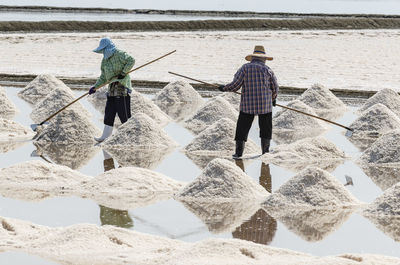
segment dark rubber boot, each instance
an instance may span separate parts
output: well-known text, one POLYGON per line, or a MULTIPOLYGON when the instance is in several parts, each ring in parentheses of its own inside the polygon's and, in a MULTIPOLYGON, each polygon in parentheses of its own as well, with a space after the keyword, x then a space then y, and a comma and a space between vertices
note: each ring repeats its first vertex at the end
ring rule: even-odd
POLYGON ((268 153, 269 151, 270 143, 271 139, 261 138, 261 142, 262 154, 268 153))
POLYGON ((236 141, 236 149, 235 154, 232 155, 233 159, 240 159, 242 156, 245 144, 245 141, 236 141))

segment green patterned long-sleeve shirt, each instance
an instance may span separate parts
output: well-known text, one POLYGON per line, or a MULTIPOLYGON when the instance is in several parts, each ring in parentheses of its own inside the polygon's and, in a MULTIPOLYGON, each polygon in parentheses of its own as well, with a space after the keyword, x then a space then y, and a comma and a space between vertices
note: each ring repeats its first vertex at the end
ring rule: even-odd
MULTIPOLYGON (((132 89, 130 77, 128 73, 123 79, 117 79, 117 77, 121 72, 126 73, 131 70, 135 63, 135 59, 131 56, 125 52, 117 49, 113 55, 107 59, 103 58, 101 65, 101 74, 96 83, 95 82, 95 87, 98 87, 104 84, 113 80, 118 82, 130 91, 132 89)), ((109 93, 110 91, 111 85, 108 85, 109 93)))

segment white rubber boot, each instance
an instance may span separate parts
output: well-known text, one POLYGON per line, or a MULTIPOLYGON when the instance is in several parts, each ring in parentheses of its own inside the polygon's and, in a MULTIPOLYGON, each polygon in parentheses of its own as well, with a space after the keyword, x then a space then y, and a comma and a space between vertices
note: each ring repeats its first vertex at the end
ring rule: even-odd
POLYGON ((102 136, 98 138, 96 137, 93 138, 98 142, 102 142, 112 134, 113 128, 112 126, 104 125, 104 128, 102 136))

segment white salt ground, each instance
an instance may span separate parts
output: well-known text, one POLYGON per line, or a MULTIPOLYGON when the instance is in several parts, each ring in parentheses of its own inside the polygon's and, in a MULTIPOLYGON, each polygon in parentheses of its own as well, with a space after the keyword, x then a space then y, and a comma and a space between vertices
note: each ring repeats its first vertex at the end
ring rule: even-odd
POLYGON ((100 204, 115 209, 126 210, 149 205, 161 200, 169 199, 185 185, 185 183, 179 182, 159 173, 147 169, 134 167, 124 167, 111 170, 99 175, 81 186, 83 190, 83 197, 91 198, 100 204))
MULTIPOLYGON (((39 123, 41 122, 74 100, 76 99, 71 89, 67 87, 62 89, 56 88, 41 100, 36 103, 30 115, 30 116, 34 122, 39 123)), ((90 117, 91 113, 83 107, 83 105, 79 102, 77 102, 67 108, 68 109, 73 109, 78 113, 83 116, 90 117)))
POLYGON ((322 208, 326 208, 330 209, 335 208, 343 208, 355 206, 358 206, 360 203, 337 179, 326 171, 316 167, 308 167, 295 176, 290 179, 275 192, 269 196, 263 205, 268 211, 268 208, 277 209, 285 207, 290 207, 298 209, 322 208))
POLYGON ((138 113, 134 116, 133 116, 126 122, 119 127, 116 133, 115 133, 105 141, 101 144, 106 148, 120 148, 137 147, 153 149, 159 147, 167 148, 179 146, 171 137, 167 135, 159 125, 152 119, 147 115, 143 113, 138 113))
POLYGON ((399 144, 400 138, 400 130, 395 130, 387 133, 383 135, 376 141, 367 149, 363 153, 360 157, 358 161, 359 163, 388 164, 394 164, 399 165, 400 161, 400 148, 399 144))
MULTIPOLYGON (((214 123, 208 127, 194 138, 184 149, 185 152, 189 152, 201 155, 231 155, 235 150, 235 143, 234 139, 236 124, 230 119, 226 118, 222 118, 214 123)), ((245 145, 244 154, 256 154, 261 152, 261 148, 256 145, 250 138, 245 145)))
POLYGON ((17 109, 13 102, 7 97, 6 90, 2 87, 0 87, 0 118, 10 119, 16 114, 17 110, 17 109))
POLYGON ((377 198, 365 209, 364 213, 367 215, 390 216, 395 216, 400 218, 400 183, 398 183, 393 186, 385 191, 382 195, 377 198))
POLYGON ((375 95, 371 97, 365 102, 363 106, 358 109, 359 114, 360 113, 366 110, 372 106, 373 105, 380 103, 386 106, 398 116, 400 117, 400 96, 394 90, 388 89, 383 89, 378 91, 375 95))
POLYGON ((204 102, 200 94, 188 83, 184 81, 174 81, 165 86, 161 91, 157 93, 153 99, 153 102, 162 110, 175 120, 177 121, 181 121, 189 115, 193 114, 204 102))
POLYGON ((180 265, 230 264, 235 265, 243 264, 256 265, 260 264, 289 265, 315 265, 319 264, 334 265, 346 265, 369 264, 391 265, 399 264, 400 258, 368 254, 343 254, 339 256, 329 256, 317 257, 304 253, 257 244, 243 240, 231 239, 208 239, 193 243, 188 243, 177 240, 164 238, 158 236, 143 234, 135 231, 109 226, 98 226, 90 224, 81 224, 65 227, 52 228, 14 219, 1 217, 0 236, 2 240, 0 251, 20 251, 42 257, 63 264, 97 265, 104 264, 113 264, 180 265))
POLYGON ((82 115, 73 109, 67 109, 58 114, 50 120, 48 125, 40 126, 38 135, 34 140, 42 144, 46 143, 53 142, 60 144, 95 143, 93 137, 101 134, 100 130, 92 124, 92 123, 87 117, 82 115))
POLYGON ((31 129, 24 126, 14 121, 1 118, 0 119, 0 141, 24 140, 31 139, 35 134, 31 129))
POLYGON ((270 194, 265 189, 246 174, 236 165, 232 162, 225 159, 215 158, 217 159, 212 160, 203 171, 202 174, 189 184, 175 196, 180 200, 204 200, 208 201, 213 200, 220 200, 224 201, 229 200, 250 200, 259 201, 268 196, 270 194))
POLYGON ((210 125, 222 118, 228 118, 235 122, 238 117, 238 113, 231 105, 231 104, 224 99, 219 96, 211 99, 205 104, 192 116, 185 120, 184 124, 185 128, 186 128, 196 134, 200 133, 210 125))
POLYGON ((70 90, 63 82, 52 75, 47 74, 43 74, 39 75, 33 80, 24 88, 18 94, 21 98, 32 104, 35 104, 44 98, 49 94, 56 88, 61 89, 70 90))
POLYGON ((299 97, 297 100, 301 101, 307 105, 314 109, 318 116, 329 119, 335 119, 339 117, 346 111, 346 107, 344 103, 331 92, 330 90, 319 84, 314 84, 301 95, 299 97))

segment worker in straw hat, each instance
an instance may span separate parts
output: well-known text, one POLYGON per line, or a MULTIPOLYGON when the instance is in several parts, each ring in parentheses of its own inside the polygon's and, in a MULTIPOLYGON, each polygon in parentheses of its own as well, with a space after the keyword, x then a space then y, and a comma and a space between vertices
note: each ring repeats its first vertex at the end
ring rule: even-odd
POLYGON ((96 88, 111 81, 114 81, 108 85, 107 100, 105 110, 103 134, 99 137, 95 137, 96 141, 101 142, 103 141, 112 134, 115 117, 117 113, 121 123, 125 123, 131 116, 130 99, 129 95, 132 91, 131 80, 129 74, 127 74, 131 69, 135 62, 134 58, 125 52, 118 49, 116 47, 110 38, 102 38, 97 48, 92 51, 103 54, 103 58, 101 64, 101 74, 94 86, 90 88, 89 93, 90 94, 96 93, 96 88))
POLYGON ((244 64, 236 73, 232 82, 225 86, 221 85, 219 88, 220 91, 236 91, 242 88, 240 106, 240 112, 237 123, 235 136, 236 148, 233 158, 238 160, 243 154, 244 147, 255 115, 258 115, 258 119, 260 131, 261 144, 262 154, 269 152, 272 130, 272 107, 275 103, 279 88, 274 72, 264 63, 268 60, 274 60, 266 55, 265 50, 263 46, 255 46, 253 54, 244 57, 249 63, 244 64))

